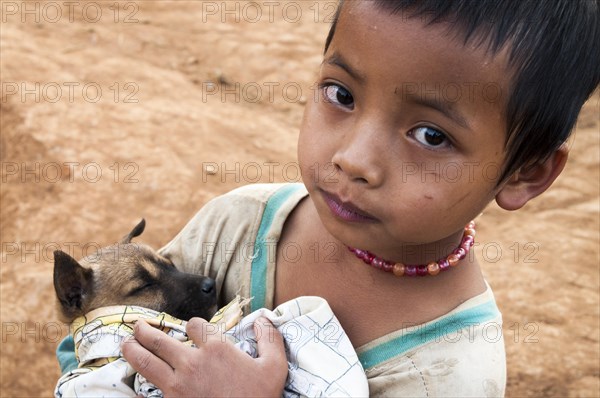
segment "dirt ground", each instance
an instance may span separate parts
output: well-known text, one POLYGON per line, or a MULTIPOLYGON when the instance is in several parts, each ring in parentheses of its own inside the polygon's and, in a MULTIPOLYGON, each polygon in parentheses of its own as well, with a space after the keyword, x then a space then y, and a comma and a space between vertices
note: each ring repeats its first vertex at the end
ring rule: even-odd
MULTIPOLYGON (((143 216, 148 224, 143 240, 157 248, 169 241, 208 199, 249 182, 298 181, 295 152, 297 132, 304 104, 312 99, 312 87, 334 1, 310 1, 273 2, 127 1, 117 2, 1 2, 1 160, 2 164, 0 293, 2 333, 0 367, 0 397, 51 396, 59 371, 53 352, 68 328, 57 321, 52 284, 52 252, 59 247, 78 258, 120 238, 143 216)), ((480 219, 476 250, 503 313, 508 367, 507 396, 548 396, 597 397, 600 391, 599 298, 599 233, 600 147, 599 96, 587 103, 578 123, 569 165, 550 191, 515 214, 491 205, 480 219)))

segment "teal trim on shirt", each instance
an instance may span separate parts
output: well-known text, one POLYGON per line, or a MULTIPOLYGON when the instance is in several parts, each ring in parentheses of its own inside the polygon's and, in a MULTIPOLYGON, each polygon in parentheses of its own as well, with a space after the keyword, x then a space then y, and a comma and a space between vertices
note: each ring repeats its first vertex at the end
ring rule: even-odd
POLYGON ((257 234, 254 249, 256 256, 252 262, 251 267, 250 294, 252 298, 250 312, 266 307, 267 271, 267 262, 269 254, 267 244, 267 235, 270 230, 276 214, 284 202, 295 192, 301 188, 302 184, 290 184, 284 186, 278 190, 268 199, 257 234))
POLYGON ((377 366, 386 361, 434 340, 439 341, 443 339, 449 342, 456 342, 461 339, 468 339, 474 337, 467 333, 473 333, 473 331, 468 329, 463 333, 456 333, 463 329, 482 324, 499 316, 499 311, 494 301, 490 301, 471 308, 467 309, 446 317, 442 319, 423 326, 416 326, 414 331, 406 332, 400 336, 376 346, 362 353, 358 354, 359 359, 365 369, 377 366))
POLYGON ((62 375, 77 368, 78 364, 75 353, 75 349, 73 337, 69 335, 62 340, 59 344, 56 351, 57 360, 58 360, 62 375))

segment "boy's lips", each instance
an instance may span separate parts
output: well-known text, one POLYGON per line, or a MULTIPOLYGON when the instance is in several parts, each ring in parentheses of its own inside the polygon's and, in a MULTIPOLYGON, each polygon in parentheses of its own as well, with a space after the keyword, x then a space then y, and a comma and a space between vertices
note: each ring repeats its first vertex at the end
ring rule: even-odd
POLYGON ((378 221, 375 217, 368 213, 349 201, 345 202, 340 199, 338 195, 321 190, 322 195, 326 203, 334 215, 346 221, 355 222, 373 222, 378 221))

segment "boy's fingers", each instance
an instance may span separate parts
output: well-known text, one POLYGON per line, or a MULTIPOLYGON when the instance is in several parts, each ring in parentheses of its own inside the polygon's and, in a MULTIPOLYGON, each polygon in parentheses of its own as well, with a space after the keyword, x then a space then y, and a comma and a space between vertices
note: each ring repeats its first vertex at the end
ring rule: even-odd
POLYGON ((210 340, 215 340, 222 341, 223 329, 220 325, 211 323, 201 318, 196 317, 189 320, 186 326, 186 332, 189 338, 195 343, 197 347, 201 348, 203 344, 210 340))
POLYGON ((174 371, 168 364, 152 354, 151 352, 147 350, 134 338, 129 338, 122 343, 121 348, 123 356, 127 361, 135 370, 143 375, 150 382, 156 385, 164 385, 164 382, 174 377, 174 371))
POLYGON ((142 320, 135 323, 134 332, 135 339, 144 349, 152 354, 164 363, 171 368, 177 368, 178 361, 182 356, 182 351, 187 348, 180 342, 161 331, 151 326, 144 321, 142 320))
POLYGON ((259 317, 254 324, 254 328, 257 338, 258 358, 273 367, 273 369, 281 369, 287 371, 287 359, 285 353, 285 349, 282 335, 280 333, 269 320, 263 317, 259 317))

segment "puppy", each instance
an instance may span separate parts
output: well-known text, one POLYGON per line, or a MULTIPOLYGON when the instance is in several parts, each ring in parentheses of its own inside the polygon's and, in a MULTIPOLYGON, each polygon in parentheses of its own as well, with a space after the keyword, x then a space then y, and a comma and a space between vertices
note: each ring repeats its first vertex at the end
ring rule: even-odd
POLYGON ((211 318, 217 309, 215 280, 207 277, 183 273, 177 270, 172 262, 146 245, 131 242, 132 238, 139 236, 144 231, 145 223, 143 219, 137 226, 118 243, 101 249, 97 252, 78 261, 66 253, 59 250, 54 252, 54 285, 58 302, 59 314, 64 322, 71 324, 75 357, 79 366, 67 372, 60 378, 55 389, 55 397, 116 397, 131 396, 162 397, 161 391, 136 373, 121 355, 120 346, 133 332, 133 324, 141 318, 173 337, 186 342, 185 321, 193 317, 211 318))
POLYGON ((65 322, 70 323, 76 318, 98 308, 115 305, 135 305, 167 313, 179 319, 188 320, 194 316, 209 319, 216 311, 216 289, 214 280, 208 277, 189 274, 178 271, 170 260, 160 255, 146 244, 131 243, 132 238, 139 236, 144 230, 146 221, 142 219, 140 223, 118 243, 101 249, 94 254, 85 257, 78 262, 65 252, 58 250, 54 252, 54 285, 59 304, 59 313, 65 322))
MULTIPOLYGON (((137 373, 120 355, 120 346, 133 332, 133 323, 142 318, 174 338, 192 345, 185 332, 185 321, 194 315, 209 319, 216 308, 215 282, 208 278, 178 272, 170 261, 146 246, 133 244, 131 240, 142 233, 145 224, 143 220, 117 244, 103 249, 79 262, 61 251, 55 252, 54 282, 62 316, 72 322, 73 340, 79 367, 66 372, 59 380, 55 389, 55 398, 138 397, 163 398, 161 390, 137 373)), ((254 324, 261 317, 267 317, 284 337, 288 359, 288 377, 284 392, 284 397, 313 396, 368 396, 368 385, 365 373, 352 344, 326 301, 318 297, 300 297, 281 304, 275 310, 259 309, 244 317, 241 309, 251 300, 238 296, 211 318, 214 329, 224 332, 223 336, 240 349, 253 357, 257 357, 258 350, 254 324)))

